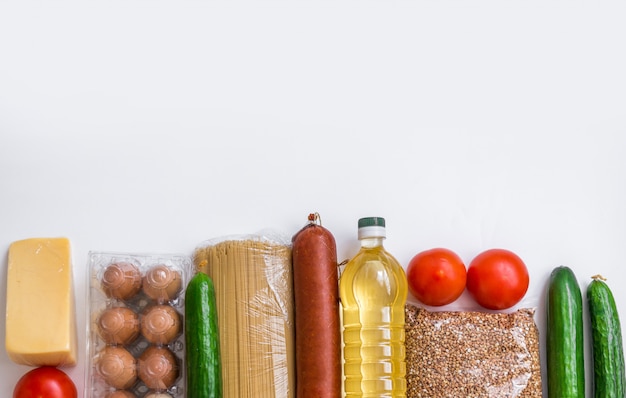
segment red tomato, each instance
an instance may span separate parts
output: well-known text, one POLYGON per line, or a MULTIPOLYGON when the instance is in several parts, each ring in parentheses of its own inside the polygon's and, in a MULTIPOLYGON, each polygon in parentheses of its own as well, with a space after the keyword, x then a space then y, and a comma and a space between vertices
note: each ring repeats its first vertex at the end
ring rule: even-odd
POLYGON ((409 289, 412 295, 425 305, 434 306, 440 306, 448 304, 454 301, 461 295, 465 288, 466 282, 466 268, 459 256, 450 250, 443 248, 435 248, 418 253, 412 258, 407 267, 407 278, 409 289))
POLYGON ((529 288, 529 275, 526 265, 515 253, 502 249, 490 249, 481 253, 473 259, 469 266, 467 274, 467 290, 482 307, 494 310, 500 310, 509 308, 520 302, 529 288))
POLYGON ((13 398, 77 398, 77 390, 75 385, 69 376, 58 368, 49 366, 44 366, 33 369, 22 376, 17 383, 14 389, 13 398))

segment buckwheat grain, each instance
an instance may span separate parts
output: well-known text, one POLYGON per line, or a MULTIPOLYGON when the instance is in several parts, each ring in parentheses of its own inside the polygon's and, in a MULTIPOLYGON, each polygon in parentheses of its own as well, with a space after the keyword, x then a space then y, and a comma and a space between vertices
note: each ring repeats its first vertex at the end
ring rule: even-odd
POLYGON ((511 313, 495 313, 463 311, 455 312, 450 311, 434 312, 406 304, 406 334, 407 398, 542 398, 538 332, 534 319, 534 309, 521 309, 511 313))

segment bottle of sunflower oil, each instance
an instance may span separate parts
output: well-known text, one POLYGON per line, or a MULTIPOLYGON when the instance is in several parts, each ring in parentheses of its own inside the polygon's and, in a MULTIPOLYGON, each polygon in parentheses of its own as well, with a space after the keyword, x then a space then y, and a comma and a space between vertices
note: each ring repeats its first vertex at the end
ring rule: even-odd
POLYGON ((408 291, 406 276, 403 268, 393 256, 384 249, 382 241, 386 238, 384 217, 369 217, 358 220, 358 238, 361 244, 359 252, 346 265, 341 275, 339 285, 342 309, 344 369, 344 388, 346 398, 360 398, 406 397, 405 332, 405 307, 408 291))

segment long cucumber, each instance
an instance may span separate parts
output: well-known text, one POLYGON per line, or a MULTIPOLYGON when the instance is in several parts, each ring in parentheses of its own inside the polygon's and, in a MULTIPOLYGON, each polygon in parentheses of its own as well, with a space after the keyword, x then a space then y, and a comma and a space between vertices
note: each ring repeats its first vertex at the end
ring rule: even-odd
POLYGON ((587 297, 591 329, 593 369, 593 389, 595 398, 624 398, 626 382, 623 345, 620 322, 614 298, 610 289, 601 276, 595 275, 587 290, 587 297))
POLYGON ((197 272, 187 286, 185 294, 185 328, 186 364, 186 398, 222 398, 221 364, 219 342, 217 311, 215 293, 213 282, 205 273, 197 272))
POLYGON ((576 278, 572 270, 565 266, 558 266, 552 272, 549 279, 547 298, 547 321, 546 328, 547 372, 548 398, 585 398, 584 340, 583 335, 583 315, 582 294, 576 278))

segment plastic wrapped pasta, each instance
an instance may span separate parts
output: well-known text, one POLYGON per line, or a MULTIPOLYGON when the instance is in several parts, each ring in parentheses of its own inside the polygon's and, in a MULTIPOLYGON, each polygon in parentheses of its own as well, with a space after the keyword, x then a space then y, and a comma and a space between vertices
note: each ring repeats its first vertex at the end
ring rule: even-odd
POLYGON ((204 242, 194 251, 194 264, 197 270, 208 274, 214 281, 217 305, 224 398, 242 398, 251 397, 260 398, 293 397, 295 389, 294 348, 294 317, 291 260, 291 248, 285 239, 260 235, 244 235, 220 238, 204 242))
POLYGON ((407 397, 454 398, 462 397, 471 398, 541 398, 542 394, 538 330, 534 320, 534 309, 522 309, 509 313, 496 313, 472 311, 449 311, 433 312, 407 304, 406 313, 407 397))

